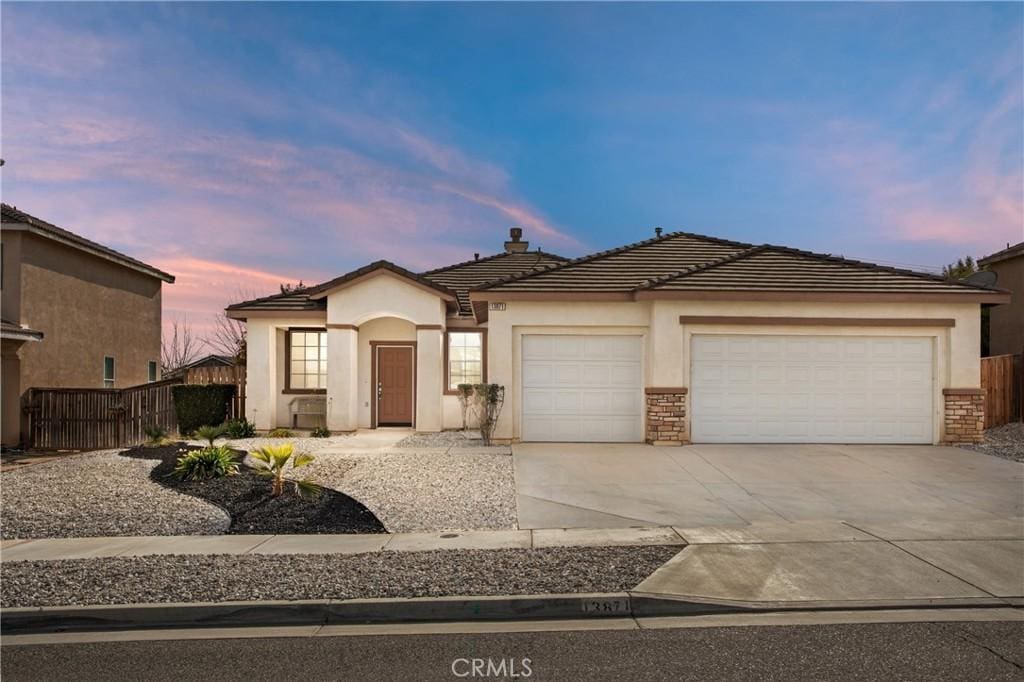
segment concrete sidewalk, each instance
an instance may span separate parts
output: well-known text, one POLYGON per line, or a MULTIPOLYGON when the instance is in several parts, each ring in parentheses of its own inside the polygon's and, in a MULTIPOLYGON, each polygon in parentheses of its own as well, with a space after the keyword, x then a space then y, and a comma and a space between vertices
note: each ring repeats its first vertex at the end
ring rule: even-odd
POLYGON ((914 604, 1024 605, 1024 520, 1020 517, 968 522, 922 522, 870 526, 831 522, 767 523, 750 525, 691 528, 552 529, 364 535, 251 535, 45 539, 4 541, 0 548, 1 561, 14 561, 182 554, 351 554, 381 551, 410 551, 626 545, 689 545, 630 592, 632 598, 732 604, 740 607, 801 608, 914 604))

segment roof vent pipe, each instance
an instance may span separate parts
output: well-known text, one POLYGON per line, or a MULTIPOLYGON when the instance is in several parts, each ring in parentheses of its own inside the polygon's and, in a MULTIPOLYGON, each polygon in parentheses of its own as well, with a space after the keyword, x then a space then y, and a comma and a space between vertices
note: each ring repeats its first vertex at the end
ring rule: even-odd
POLYGON ((656 238, 660 238, 662 235, 663 228, 659 227, 655 227, 654 229, 656 238))
POLYGON ((474 253, 474 260, 479 260, 480 254, 478 253, 474 253))
POLYGON ((526 252, 529 247, 529 242, 521 240, 523 231, 522 228, 514 227, 510 229, 510 240, 504 243, 505 251, 508 253, 517 253, 526 252))

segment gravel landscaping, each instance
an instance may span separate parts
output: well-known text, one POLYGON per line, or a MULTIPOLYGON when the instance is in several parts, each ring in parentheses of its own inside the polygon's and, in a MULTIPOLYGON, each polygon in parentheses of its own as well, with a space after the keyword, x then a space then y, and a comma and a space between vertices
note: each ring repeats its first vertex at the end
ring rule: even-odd
MULTIPOLYGON (((121 453, 125 459, 158 460, 150 475, 154 481, 177 492, 196 497, 222 508, 230 515, 231 523, 225 532, 233 534, 311 534, 334 533, 384 533, 384 526, 366 507, 350 497, 331 488, 325 488, 320 496, 312 500, 301 499, 289 485, 285 493, 275 498, 270 496, 270 482, 243 462, 237 475, 201 481, 182 481, 172 474, 176 460, 184 449, 198 449, 198 447, 177 444, 161 447, 136 447, 121 453)), ((328 465, 321 471, 337 471, 328 465)), ((346 470, 350 463, 346 463, 341 469, 346 470)))
POLYGON ((400 448, 452 448, 452 447, 481 449, 489 451, 512 453, 509 445, 500 445, 484 446, 478 431, 469 431, 449 430, 435 433, 415 433, 398 442, 395 447, 400 448))
POLYGON ((4 607, 205 601, 382 598, 471 595, 540 594, 621 591, 631 589, 679 551, 681 546, 653 546, 645 547, 558 548, 487 550, 440 550, 424 552, 378 552, 354 555, 186 555, 6 562, 0 565, 0 603, 4 607))
MULTIPOLYGON (((345 433, 323 438, 315 438, 301 435, 302 431, 295 431, 296 436, 288 438, 270 438, 263 436, 240 439, 230 439, 220 438, 216 440, 217 444, 226 443, 235 449, 247 452, 269 445, 274 446, 289 443, 295 446, 295 451, 316 454, 319 450, 343 448, 347 445, 346 441, 352 437, 353 433, 345 433)), ((207 445, 207 441, 197 440, 189 440, 188 444, 202 446, 207 445)))
POLYGON ((1015 422, 986 430, 984 434, 984 442, 979 444, 961 445, 960 447, 978 452, 992 455, 1018 462, 1024 462, 1024 422, 1015 422))
POLYGON ((219 507, 156 485, 149 477, 157 462, 127 459, 118 455, 117 451, 100 451, 31 465, 0 473, 0 483, 3 493, 0 505, 0 535, 3 539, 24 538, 156 535, 203 535, 225 533, 230 523, 230 516, 219 507))
POLYGON ((470 451, 460 448, 452 448, 446 452, 391 451, 382 453, 333 455, 326 454, 316 463, 323 468, 311 474, 314 480, 346 492, 365 504, 391 533, 438 530, 479 530, 514 529, 516 525, 515 487, 511 455, 502 452, 470 451), (332 479, 326 472, 335 458, 356 463, 339 479, 332 479))

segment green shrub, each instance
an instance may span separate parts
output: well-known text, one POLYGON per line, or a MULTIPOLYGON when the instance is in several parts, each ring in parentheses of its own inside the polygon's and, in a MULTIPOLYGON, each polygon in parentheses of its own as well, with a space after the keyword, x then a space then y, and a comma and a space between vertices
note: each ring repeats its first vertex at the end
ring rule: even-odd
POLYGON ((173 473, 181 480, 205 480, 237 474, 239 466, 238 461, 238 454, 226 445, 205 447, 199 450, 189 451, 178 459, 173 473))
POLYGON ((233 439, 250 438, 256 436, 255 425, 244 418, 230 420, 225 423, 225 435, 229 438, 233 439))
POLYGON ((289 438, 293 437, 292 431, 286 428, 275 428, 267 434, 267 437, 272 438, 289 438))
POLYGON ((197 429, 194 434, 197 439, 202 440, 207 440, 209 447, 213 447, 217 438, 222 436, 226 430, 224 426, 214 426, 204 425, 197 429))
POLYGON ((271 479, 271 495, 277 497, 283 493, 286 482, 291 482, 299 496, 304 498, 317 497, 322 491, 322 487, 306 479, 298 480, 285 478, 285 472, 303 467, 313 462, 315 458, 311 455, 303 453, 295 453, 293 444, 288 443, 275 446, 266 446, 250 452, 250 456, 257 462, 256 474, 271 479))
POLYGON ((155 446, 165 445, 168 441, 168 430, 162 426, 154 424, 142 427, 143 433, 147 436, 146 445, 155 446))
POLYGON ((327 438, 332 435, 330 430, 323 426, 316 426, 311 432, 311 437, 318 438, 327 438))
POLYGON ((209 384, 205 385, 178 385, 171 387, 179 432, 183 434, 191 433, 205 425, 220 425, 225 421, 229 404, 234 394, 235 386, 228 384, 209 384))
POLYGON ((482 441, 485 446, 491 445, 491 439, 503 406, 505 395, 505 390, 503 386, 496 384, 483 383, 474 385, 474 396, 477 415, 482 441))

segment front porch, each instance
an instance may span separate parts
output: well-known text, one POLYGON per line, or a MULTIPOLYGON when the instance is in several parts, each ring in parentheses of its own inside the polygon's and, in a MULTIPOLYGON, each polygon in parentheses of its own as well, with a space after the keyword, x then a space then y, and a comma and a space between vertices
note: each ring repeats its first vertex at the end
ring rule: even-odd
POLYGON ((247 313, 247 417, 260 429, 308 427, 317 419, 334 433, 389 426, 410 427, 422 433, 442 430, 444 410, 444 335, 448 313, 456 304, 454 294, 389 265, 376 264, 306 292, 306 307, 287 315, 247 313), (322 401, 320 415, 298 414, 295 406, 301 403, 308 408, 313 401, 322 401))

